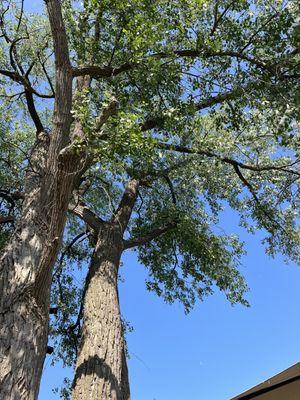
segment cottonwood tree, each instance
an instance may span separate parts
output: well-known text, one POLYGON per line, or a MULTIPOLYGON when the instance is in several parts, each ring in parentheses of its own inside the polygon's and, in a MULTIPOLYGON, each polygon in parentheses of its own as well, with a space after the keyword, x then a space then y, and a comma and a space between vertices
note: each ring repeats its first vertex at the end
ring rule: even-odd
MULTIPOLYGON (((188 312, 198 295, 201 299, 212 290, 214 284, 224 291, 231 302, 244 302, 245 284, 237 269, 241 247, 235 237, 217 234, 216 226, 221 208, 226 202, 241 214, 241 223, 250 229, 263 228, 269 233, 266 239, 271 254, 278 250, 298 261, 297 199, 298 165, 298 95, 296 85, 299 78, 298 5, 293 1, 176 1, 129 1, 84 1, 82 5, 65 0, 62 18, 59 1, 47 0, 48 17, 27 17, 21 9, 5 3, 0 11, 3 47, 0 72, 3 78, 4 111, 15 101, 16 110, 9 109, 11 119, 2 123, 7 151, 4 161, 7 168, 27 168, 23 178, 15 174, 3 186, 5 218, 15 219, 16 228, 4 250, 1 268, 1 357, 1 391, 12 398, 36 398, 42 366, 47 346, 50 283, 54 282, 52 299, 59 307, 58 317, 52 329, 53 334, 64 334, 59 354, 70 356, 71 347, 78 351, 73 393, 74 399, 99 398, 129 399, 129 389, 122 326, 118 302, 117 281, 120 258, 125 249, 137 247, 141 261, 149 270, 148 288, 169 301, 181 300, 188 312), (93 252, 84 288, 74 288, 64 262, 64 255, 76 240, 86 234, 89 239, 86 250, 77 254, 81 259, 93 252), (52 271, 59 247, 68 208, 71 214, 66 236, 75 235, 62 254, 52 277, 52 271), (10 215, 12 202, 22 200, 15 218, 10 215), (17 152, 11 150, 18 133, 23 140, 17 152), (75 215, 84 221, 84 233, 76 231, 82 224, 75 221, 75 215), (74 300, 77 293, 81 298, 79 311, 74 300), (32 124, 37 132, 37 139, 32 139, 32 124), (15 123, 16 119, 23 121, 21 127, 15 123), (15 159, 9 161, 10 151, 15 159)), ((11 233, 8 228, 3 240, 11 233)))
MULTIPOLYGON (((298 260, 297 201, 298 159, 293 150, 297 147, 297 95, 293 87, 298 76, 294 65, 285 70, 285 77, 275 72, 284 59, 290 63, 297 51, 289 45, 277 41, 287 28, 291 37, 295 8, 274 9, 257 3, 255 13, 239 3, 221 9, 217 3, 204 4, 200 13, 196 3, 179 3, 170 10, 170 4, 162 2, 147 6, 134 2, 134 9, 115 2, 114 7, 90 3, 74 18, 92 29, 86 32, 86 40, 76 44, 89 53, 95 33, 110 39, 107 51, 103 43, 101 64, 112 63, 111 58, 118 61, 114 79, 96 84, 89 90, 90 99, 80 110, 96 156, 102 161, 90 169, 79 192, 75 192, 70 211, 86 223, 83 232, 77 231, 73 221, 69 224, 74 236, 67 250, 86 234, 90 241, 83 253, 90 254, 87 248, 92 247, 93 252, 85 284, 79 290, 80 302, 76 297, 76 288, 68 285, 73 275, 63 275, 63 254, 54 282, 53 301, 64 305, 57 322, 56 334, 65 334, 60 351, 70 357, 70 347, 77 356, 75 378, 73 384, 73 398, 129 398, 129 387, 118 298, 117 279, 121 255, 127 248, 138 247, 140 261, 150 270, 147 287, 170 302, 179 299, 189 311, 197 296, 201 298, 210 293, 214 283, 226 293, 230 301, 246 303, 243 296, 246 287, 237 270, 238 258, 242 250, 236 238, 217 234, 214 225, 218 223, 218 215, 225 201, 240 213, 241 223, 250 229, 265 228, 269 235, 266 239, 270 253, 279 250, 298 260), (103 86, 109 97, 115 96, 119 103, 118 113, 109 121, 104 130, 97 131, 91 107, 99 101, 99 93, 104 93, 103 86), (78 313, 70 324, 70 315, 79 302, 78 313), (233 35, 235 31, 244 32, 244 38, 233 35), (76 299, 74 303, 69 299, 73 295, 76 299), (263 45, 267 53, 261 54, 263 45), (254 220, 255 228, 249 223, 254 220)), ((85 72, 101 74, 95 66, 86 66, 85 72)), ((75 257, 85 256, 76 249, 75 257)), ((72 29, 76 32, 76 25, 73 21, 72 29)))

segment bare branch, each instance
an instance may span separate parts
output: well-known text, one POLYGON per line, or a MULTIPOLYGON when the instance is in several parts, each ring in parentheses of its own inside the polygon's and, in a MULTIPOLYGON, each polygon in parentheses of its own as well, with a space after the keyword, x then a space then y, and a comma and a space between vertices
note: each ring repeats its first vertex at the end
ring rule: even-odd
POLYGON ((25 94, 25 91, 22 91, 17 93, 11 94, 6 94, 0 95, 1 98, 5 98, 10 99, 17 98, 19 100, 22 96, 23 95, 25 94))
POLYGON ((218 23, 218 11, 219 1, 217 0, 215 0, 214 15, 214 19, 213 24, 210 34, 211 37, 213 35, 217 27, 218 23))
POLYGON ((235 164, 233 167, 236 173, 245 186, 248 188, 253 197, 256 202, 256 203, 260 204, 259 200, 254 189, 250 183, 246 179, 241 172, 239 167, 235 164))
POLYGON ((257 205, 262 212, 273 226, 275 226, 280 230, 286 234, 287 234, 286 229, 267 211, 266 211, 261 202, 256 194, 255 190, 249 181, 244 177, 239 168, 237 165, 233 165, 235 171, 239 178, 243 183, 249 190, 253 198, 257 204, 257 205))
POLYGON ((40 93, 31 86, 29 82, 25 77, 14 71, 12 71, 0 69, 0 74, 4 76, 8 77, 13 80, 13 81, 23 85, 25 89, 26 89, 31 93, 37 96, 38 97, 48 99, 54 98, 54 94, 49 95, 40 93))
POLYGON ((66 255, 70 252, 74 244, 80 239, 85 236, 86 236, 86 232, 81 232, 80 234, 76 235, 66 247, 64 251, 62 252, 58 263, 59 265, 59 269, 57 269, 53 275, 52 280, 54 279, 54 278, 62 268, 64 259, 66 255))
POLYGON ((128 249, 133 247, 140 246, 144 245, 155 239, 159 237, 165 233, 176 227, 177 223, 175 222, 169 222, 171 223, 164 224, 154 229, 147 233, 143 236, 137 238, 133 238, 128 240, 124 240, 123 243, 124 249, 128 249))
MULTIPOLYGON (((65 250, 61 255, 59 260, 58 265, 52 277, 52 282, 56 279, 58 286, 59 290, 60 300, 62 303, 66 303, 65 302, 61 281, 61 277, 63 266, 63 262, 65 257, 70 251, 73 245, 80 239, 81 239, 81 241, 85 240, 80 238, 86 236, 86 232, 81 232, 81 233, 74 237, 70 243, 67 246, 65 250)), ((56 315, 58 311, 58 307, 50 307, 49 312, 49 314, 54 314, 56 315)))
POLYGON ((261 165, 263 166, 245 164, 234 159, 228 157, 224 157, 217 154, 208 150, 195 149, 179 145, 174 145, 161 142, 157 144, 157 148, 163 149, 169 151, 173 151, 186 154, 196 154, 204 156, 211 158, 215 158, 223 162, 239 168, 244 169, 250 170, 255 172, 270 171, 274 170, 278 171, 285 172, 299 176, 300 176, 300 172, 296 170, 287 168, 291 166, 289 165, 291 164, 279 166, 269 165, 261 165))
POLYGON ((14 201, 15 200, 23 200, 25 197, 25 193, 18 191, 12 192, 8 191, 10 190, 0 189, 0 197, 1 197, 10 202, 14 201))
POLYGON ((240 52, 243 53, 253 42, 253 41, 256 37, 262 30, 263 29, 274 19, 278 17, 281 13, 280 12, 276 12, 276 13, 270 16, 267 21, 254 32, 249 39, 246 45, 242 48, 240 52))
MULTIPOLYGON (((150 55, 150 57, 154 57, 162 59, 169 58, 180 57, 184 58, 187 57, 192 58, 201 57, 206 58, 227 56, 228 57, 232 57, 239 58, 243 60, 247 61, 265 70, 270 69, 266 64, 259 60, 242 53, 243 52, 229 51, 218 51, 218 52, 207 49, 202 49, 198 50, 194 49, 187 49, 185 50, 174 50, 173 52, 167 53, 163 52, 150 55)), ((94 65, 86 66, 78 68, 73 68, 73 77, 85 75, 89 75, 93 78, 108 78, 119 75, 123 72, 128 71, 138 66, 138 65, 126 63, 118 67, 104 66, 103 67, 94 65)))
MULTIPOLYGON (((262 166, 258 166, 248 165, 227 157, 223 157, 209 151, 193 149, 178 145, 169 145, 165 143, 160 143, 158 147, 171 151, 175 151, 186 154, 197 154, 211 158, 216 158, 222 162, 233 166, 234 170, 242 182, 249 190, 253 198, 259 207, 261 207, 262 211, 272 224, 276 225, 279 229, 285 232, 284 227, 264 210, 258 197, 255 190, 251 184, 242 174, 241 169, 244 169, 257 172, 266 171, 278 171, 285 172, 299 176, 300 176, 300 172, 294 170, 288 169, 286 165, 282 166, 274 166, 270 165, 262 166)), ((294 163, 290 164, 293 165, 294 163)))
POLYGON ((21 6, 20 15, 18 20, 17 31, 16 29, 17 33, 19 31, 22 19, 24 7, 24 0, 21 0, 21 6))
MULTIPOLYGON (((27 37, 20 37, 16 39, 12 40, 5 34, 6 41, 10 43, 9 56, 10 54, 10 63, 12 68, 15 72, 5 71, 1 70, 0 73, 10 78, 23 85, 25 89, 25 95, 28 111, 35 125, 37 132, 37 134, 43 131, 44 129, 36 109, 33 98, 33 90, 28 77, 31 68, 33 67, 34 63, 29 68, 26 74, 21 64, 18 60, 18 56, 16 46, 18 42, 24 39, 27 39, 27 37)), ((17 30, 18 31, 21 22, 23 11, 23 1, 22 4, 21 13, 17 30)))
POLYGON ((29 66, 25 74, 25 78, 26 76, 27 80, 36 62, 36 60, 33 60, 29 66))
POLYGON ((21 37, 17 38, 12 41, 9 40, 11 43, 9 51, 10 61, 11 66, 14 70, 16 73, 18 70, 18 66, 21 73, 22 75, 24 72, 21 65, 21 67, 20 68, 15 58, 15 57, 17 58, 16 48, 16 44, 20 41, 27 38, 21 37))
POLYGON ((47 60, 47 59, 44 61, 41 60, 39 56, 37 57, 39 57, 39 61, 42 67, 42 68, 47 80, 53 94, 53 97, 55 97, 55 92, 54 87, 52 83, 51 79, 46 68, 45 64, 47 60))
MULTIPOLYGON (((8 209, 8 213, 11 214, 13 214, 14 210, 16 206, 15 201, 24 198, 24 196, 21 197, 21 193, 20 195, 19 192, 15 192, 11 193, 9 190, 1 189, 0 192, 0 198, 4 199, 6 201, 8 209)), ((12 215, 9 215, 9 220, 3 220, 2 224, 3 223, 8 222, 14 222, 10 220, 11 216, 12 215)))
POLYGON ((115 40, 114 46, 112 51, 108 65, 109 66, 111 66, 113 60, 117 47, 118 44, 122 36, 124 28, 124 26, 121 26, 121 28, 118 35, 117 36, 115 40))
POLYGON ((230 3, 227 7, 225 7, 222 13, 218 16, 218 2, 219 4, 218 0, 216 0, 215 10, 214 17, 214 21, 213 26, 210 33, 210 36, 213 36, 216 30, 222 19, 230 8, 233 3, 234 5, 234 1, 230 3))
MULTIPOLYGON (((269 66, 260 60, 249 56, 240 51, 226 50, 214 51, 208 48, 202 48, 200 49, 191 49, 175 50, 171 52, 167 53, 164 52, 151 54, 151 57, 156 57, 161 59, 168 58, 180 57, 185 58, 187 57, 192 58, 203 57, 201 58, 225 57, 229 57, 238 58, 249 62, 259 67, 264 70, 271 69, 269 66)), ((271 61, 269 65, 272 65, 271 61)))
POLYGON ((49 310, 49 314, 53 315, 57 315, 58 311, 58 307, 50 307, 49 310))

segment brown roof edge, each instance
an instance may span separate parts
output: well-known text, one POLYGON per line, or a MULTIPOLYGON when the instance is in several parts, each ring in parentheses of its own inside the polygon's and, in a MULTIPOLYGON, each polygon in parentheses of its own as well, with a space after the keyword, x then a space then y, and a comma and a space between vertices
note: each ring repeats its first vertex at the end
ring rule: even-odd
POLYGON ((239 400, 249 400, 255 398, 255 397, 266 393, 291 383, 299 379, 300 379, 300 375, 296 376, 287 380, 266 388, 258 390, 257 391, 241 397, 239 397, 239 400))
POLYGON ((255 397, 271 391, 294 382, 300 379, 300 361, 292 366, 261 383, 248 390, 233 398, 230 400, 249 400, 255 398, 255 397))

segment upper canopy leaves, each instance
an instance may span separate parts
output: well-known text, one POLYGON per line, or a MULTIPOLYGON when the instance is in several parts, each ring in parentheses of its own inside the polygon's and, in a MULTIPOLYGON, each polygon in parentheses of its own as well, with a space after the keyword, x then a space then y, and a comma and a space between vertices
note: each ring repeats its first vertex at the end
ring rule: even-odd
MULTIPOLYGON (((120 200, 124 182, 133 177, 140 179, 138 195, 126 235, 143 246, 140 258, 149 269, 152 279, 147 285, 168 300, 181 299, 188 311, 198 293, 202 297, 211 290, 214 282, 224 291, 232 302, 242 301, 245 286, 236 268, 242 248, 232 236, 218 235, 217 227, 220 210, 228 204, 240 214, 242 224, 250 230, 261 227, 267 231, 267 241, 271 254, 278 250, 299 262, 298 212, 299 142, 299 12, 299 1, 243 0, 229 1, 207 0, 151 1, 85 0, 81 3, 65 0, 63 4, 74 80, 77 79, 77 90, 73 97, 72 113, 74 118, 71 151, 86 152, 89 167, 82 182, 89 182, 83 196, 89 207, 104 219, 110 220, 120 200), (92 78, 88 87, 80 87, 78 77, 88 75, 92 78), (151 243, 137 240, 142 234, 152 238, 151 243), (162 234, 149 234, 154 228, 162 234), (83 134, 77 135, 79 125, 83 134)), ((5 88, 2 94, 8 96, 8 88, 23 91, 15 104, 26 121, 30 116, 37 131, 52 124, 47 107, 52 108, 55 88, 52 53, 48 24, 40 17, 21 17, 17 7, 8 18, 5 1, 1 7, 2 49, 0 56, 0 72, 5 88)))

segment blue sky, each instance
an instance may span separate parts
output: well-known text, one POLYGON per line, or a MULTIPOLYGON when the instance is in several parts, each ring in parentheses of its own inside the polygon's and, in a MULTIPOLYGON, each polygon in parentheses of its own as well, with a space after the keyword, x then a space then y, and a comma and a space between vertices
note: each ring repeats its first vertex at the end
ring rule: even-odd
MULTIPOLYGON (((192 312, 186 316, 179 304, 167 305, 159 298, 145 290, 145 270, 137 261, 133 252, 129 252, 125 255, 122 270, 125 282, 120 284, 120 296, 123 316, 134 326, 134 332, 129 334, 128 339, 130 356, 129 366, 132 400, 183 400, 226 400, 295 363, 300 360, 299 336, 300 324, 300 268, 295 265, 286 265, 281 256, 271 259, 264 254, 264 250, 260 243, 261 232, 254 236, 246 234, 244 230, 237 227, 236 218, 231 212, 226 212, 221 225, 228 232, 237 232, 246 243, 247 256, 243 257, 241 270, 246 277, 251 290, 247 297, 251 304, 250 308, 230 305, 223 294, 217 292, 202 303, 198 302, 192 312)), ((47 356, 39 400, 59 399, 57 395, 52 394, 51 389, 59 385, 67 371, 59 367, 51 367, 49 357, 47 356)))

